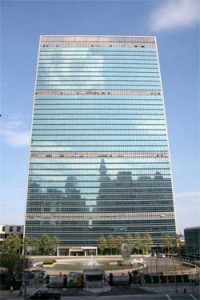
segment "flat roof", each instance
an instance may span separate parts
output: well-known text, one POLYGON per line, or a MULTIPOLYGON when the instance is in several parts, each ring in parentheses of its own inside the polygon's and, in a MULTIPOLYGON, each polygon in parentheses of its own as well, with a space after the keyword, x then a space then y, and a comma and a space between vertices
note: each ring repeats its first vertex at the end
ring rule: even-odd
POLYGON ((84 269, 83 272, 84 275, 97 275, 104 274, 105 273, 104 269, 84 269))
POLYGON ((195 226, 197 227, 190 227, 183 229, 185 230, 198 229, 200 230, 200 226, 195 226))

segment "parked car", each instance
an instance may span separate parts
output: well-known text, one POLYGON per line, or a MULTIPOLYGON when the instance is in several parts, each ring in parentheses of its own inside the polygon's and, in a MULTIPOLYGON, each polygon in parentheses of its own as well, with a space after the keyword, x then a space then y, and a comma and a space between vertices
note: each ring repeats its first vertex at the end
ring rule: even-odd
POLYGON ((160 253, 156 255, 158 256, 156 257, 161 258, 165 258, 167 256, 163 253, 160 253))
POLYGON ((60 293, 56 292, 50 292, 46 290, 42 290, 38 291, 34 293, 27 296, 27 299, 60 299, 60 293))
POLYGON ((33 276, 41 278, 45 278, 46 273, 44 272, 46 271, 40 270, 33 270, 28 273, 31 273, 33 276))

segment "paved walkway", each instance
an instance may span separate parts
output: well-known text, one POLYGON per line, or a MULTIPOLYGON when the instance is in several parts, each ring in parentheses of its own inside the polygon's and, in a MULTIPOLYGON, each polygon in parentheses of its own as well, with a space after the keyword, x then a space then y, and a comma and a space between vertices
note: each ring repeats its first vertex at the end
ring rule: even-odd
POLYGON ((12 300, 16 299, 20 300, 24 298, 21 296, 19 296, 19 291, 13 291, 10 295, 10 292, 8 291, 0 291, 0 298, 1 300, 14 299, 12 300))
MULTIPOLYGON (((113 286, 111 291, 107 293, 102 293, 98 295, 96 294, 85 292, 81 289, 75 288, 68 288, 64 291, 60 291, 62 295, 61 300, 76 300, 80 299, 87 300, 87 299, 91 300, 96 299, 102 300, 103 299, 107 300, 112 299, 112 300, 117 299, 121 300, 124 299, 131 299, 135 300, 139 299, 144 300, 157 300, 155 299, 164 300, 200 300, 200 291, 199 286, 185 285, 182 284, 177 286, 173 285, 133 285, 128 286, 113 286), (184 292, 184 288, 186 289, 184 292)), ((19 296, 19 291, 14 291, 11 295, 9 291, 0 291, 0 300, 23 300, 23 296, 19 296)), ((32 289, 28 288, 28 293, 34 290, 32 289)))

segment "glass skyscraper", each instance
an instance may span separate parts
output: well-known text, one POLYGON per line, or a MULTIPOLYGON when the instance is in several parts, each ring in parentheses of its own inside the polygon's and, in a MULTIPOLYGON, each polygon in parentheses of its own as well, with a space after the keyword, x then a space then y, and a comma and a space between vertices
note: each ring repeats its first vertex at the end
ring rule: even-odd
POLYGON ((176 232, 172 181, 165 112, 157 46, 155 37, 115 36, 41 36, 39 49, 31 141, 25 231, 27 236, 39 238, 45 233, 51 236, 57 236, 62 246, 95 246, 98 238, 102 235, 125 235, 129 233, 150 233, 155 245, 161 245, 165 236, 175 237, 176 232))

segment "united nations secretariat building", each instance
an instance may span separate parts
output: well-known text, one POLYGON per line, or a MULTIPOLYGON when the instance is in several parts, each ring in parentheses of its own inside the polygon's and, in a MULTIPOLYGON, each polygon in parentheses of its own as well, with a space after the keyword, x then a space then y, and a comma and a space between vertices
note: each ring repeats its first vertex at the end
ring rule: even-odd
POLYGON ((165 236, 175 237, 176 231, 169 147, 163 94, 156 38, 149 36, 44 36, 40 37, 36 80, 31 142, 25 227, 25 235, 40 239, 42 235, 57 236, 60 242, 60 250, 65 254, 71 251, 83 251, 85 255, 97 246, 97 241, 100 236, 114 236, 147 232, 151 234, 154 246, 162 245, 165 236))

